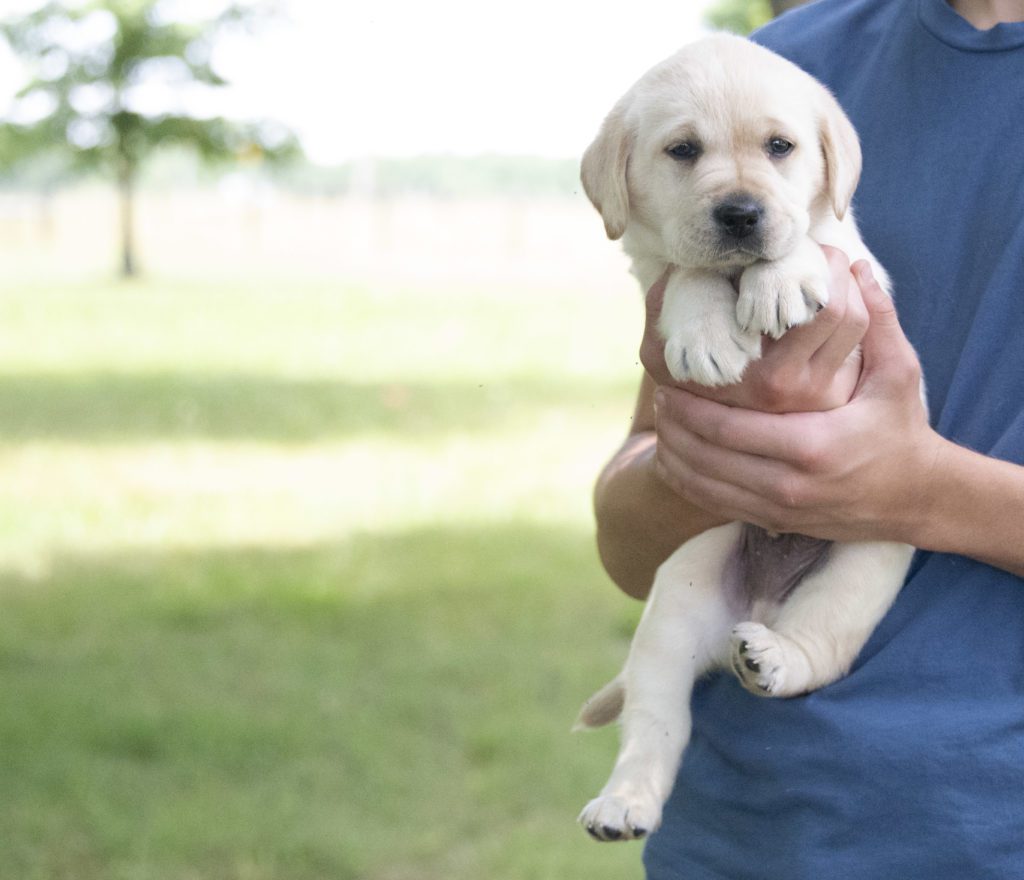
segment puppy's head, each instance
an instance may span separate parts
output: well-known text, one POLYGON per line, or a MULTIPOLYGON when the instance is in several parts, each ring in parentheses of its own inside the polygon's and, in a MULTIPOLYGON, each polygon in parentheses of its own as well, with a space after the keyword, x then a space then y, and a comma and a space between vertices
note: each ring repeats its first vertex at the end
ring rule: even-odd
POLYGON ((847 210, 860 173, 860 149, 854 129, 830 93, 817 81, 774 53, 741 38, 720 35, 695 43, 653 68, 616 104, 583 157, 581 177, 585 191, 603 217, 608 237, 618 239, 629 229, 647 248, 675 265, 725 270, 787 255, 814 220, 829 210, 841 219, 847 210))

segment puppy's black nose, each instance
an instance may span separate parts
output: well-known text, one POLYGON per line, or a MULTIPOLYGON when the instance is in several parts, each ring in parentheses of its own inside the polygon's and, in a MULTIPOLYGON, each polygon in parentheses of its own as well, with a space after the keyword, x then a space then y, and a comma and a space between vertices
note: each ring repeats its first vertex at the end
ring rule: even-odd
POLYGON ((745 238, 759 231, 759 227, 763 214, 763 209, 759 203, 750 197, 738 196, 720 203, 713 211, 713 217, 722 232, 732 238, 739 239, 745 238))

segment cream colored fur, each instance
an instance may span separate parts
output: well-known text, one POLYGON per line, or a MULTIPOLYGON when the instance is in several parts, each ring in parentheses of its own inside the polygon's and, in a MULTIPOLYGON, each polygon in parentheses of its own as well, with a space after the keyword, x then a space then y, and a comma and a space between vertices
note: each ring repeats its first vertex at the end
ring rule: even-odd
MULTIPOLYGON (((583 188, 602 215, 609 238, 621 238, 644 292, 670 269, 659 328, 666 341, 665 360, 674 378, 709 385, 732 384, 760 353, 762 334, 780 337, 789 327, 810 321, 828 299, 827 266, 819 244, 833 244, 854 260, 868 259, 876 276, 888 290, 887 274, 863 244, 849 208, 862 163, 856 132, 835 100, 821 84, 779 56, 742 38, 720 35, 685 48, 645 74, 614 107, 582 161, 583 188), (740 191, 764 205, 762 233, 753 251, 723 247, 713 216, 716 206, 740 191), (667 152, 681 142, 699 143, 702 152, 694 161, 682 161, 667 152), (795 146, 784 158, 772 155, 766 145, 781 137, 795 146)), ((742 525, 734 523, 710 530, 685 543, 660 567, 622 674, 584 705, 577 726, 590 727, 609 722, 621 712, 622 742, 615 768, 600 795, 585 807, 579 820, 597 839, 626 841, 655 831, 690 734, 690 698, 694 681, 711 668, 733 669, 746 689, 763 696, 790 698, 843 677, 901 587, 914 548, 883 542, 833 545, 824 566, 804 579, 784 604, 754 603, 739 614, 723 589, 727 562, 736 549, 742 525)))

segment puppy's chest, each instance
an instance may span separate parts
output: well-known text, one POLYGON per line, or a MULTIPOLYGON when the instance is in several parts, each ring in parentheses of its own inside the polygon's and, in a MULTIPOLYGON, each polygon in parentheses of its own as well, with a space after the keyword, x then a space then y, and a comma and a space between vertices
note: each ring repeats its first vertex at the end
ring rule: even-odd
POLYGON ((775 535, 751 524, 744 524, 739 540, 727 562, 724 581, 729 602, 737 612, 745 613, 756 606, 780 606, 802 580, 820 569, 826 564, 833 542, 796 534, 775 535))

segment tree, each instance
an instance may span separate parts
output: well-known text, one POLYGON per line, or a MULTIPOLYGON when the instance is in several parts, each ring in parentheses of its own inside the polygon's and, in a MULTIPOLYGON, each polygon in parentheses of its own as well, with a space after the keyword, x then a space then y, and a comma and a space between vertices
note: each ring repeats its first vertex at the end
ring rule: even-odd
POLYGON ((804 4, 809 0, 770 0, 773 16, 777 17, 788 10, 804 4))
POLYGON ((720 0, 707 12, 707 19, 712 26, 745 35, 786 11, 807 2, 807 0, 720 0))
POLYGON ((98 169, 113 176, 119 189, 121 225, 121 274, 127 278, 137 273, 134 243, 134 194, 141 164, 155 150, 166 145, 184 145, 195 149, 204 161, 215 162, 238 158, 282 160, 298 154, 297 141, 285 127, 268 121, 240 123, 217 116, 205 116, 191 110, 188 98, 227 86, 210 63, 214 39, 226 28, 252 25, 259 11, 255 7, 223 6, 218 17, 198 22, 174 21, 167 0, 87 0, 71 7, 52 1, 28 15, 0 23, 0 33, 31 70, 31 80, 18 94, 8 117, 0 123, 0 167, 9 167, 55 154, 76 171, 98 169))

